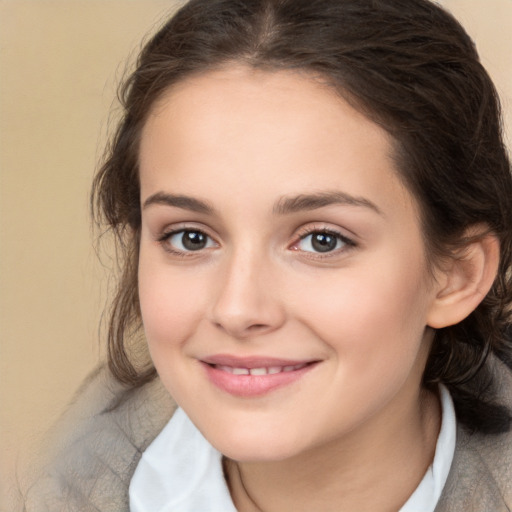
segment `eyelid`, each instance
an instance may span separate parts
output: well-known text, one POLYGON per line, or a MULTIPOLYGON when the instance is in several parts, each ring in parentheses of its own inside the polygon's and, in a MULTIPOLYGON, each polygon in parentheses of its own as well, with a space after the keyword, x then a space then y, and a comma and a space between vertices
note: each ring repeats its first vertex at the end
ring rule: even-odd
POLYGON ((185 223, 168 226, 158 232, 155 238, 165 251, 173 255, 176 255, 182 257, 192 257, 201 255, 207 250, 219 246, 219 244, 215 237, 211 235, 206 227, 189 224, 185 223), (169 242, 172 237, 178 234, 186 232, 196 232, 201 233, 207 237, 209 241, 213 242, 213 246, 209 246, 196 250, 181 250, 173 247, 169 242))
POLYGON ((334 228, 323 224, 314 224, 301 228, 298 232, 296 240, 288 247, 292 250, 300 251, 310 258, 320 259, 338 256, 358 246, 358 244, 353 238, 346 235, 343 230, 334 228), (344 246, 340 248, 325 252, 305 251, 301 250, 298 246, 302 240, 316 233, 324 233, 335 237, 343 242, 344 246))
MULTIPOLYGON (((297 230, 292 243, 288 245, 288 249, 300 252, 305 256, 312 259, 320 259, 338 256, 338 257, 357 247, 359 243, 354 235, 347 236, 346 230, 318 222, 301 227, 297 230), (306 251, 298 247, 301 241, 315 233, 324 233, 335 237, 343 243, 343 246, 326 252, 314 251, 306 251)), ((165 251, 174 255, 182 257, 190 257, 199 256, 206 251, 220 246, 216 236, 212 234, 210 229, 202 224, 182 222, 165 226, 155 234, 155 241, 159 243, 165 251), (186 231, 199 232, 204 234, 214 244, 203 248, 195 250, 182 250, 174 248, 168 241, 172 236, 186 231)))
POLYGON ((213 234, 211 229, 206 225, 200 222, 196 222, 178 221, 178 222, 166 224, 162 227, 155 226, 154 233, 154 237, 156 241, 167 238, 172 235, 178 233, 182 231, 196 231, 201 232, 208 236, 214 240, 216 240, 217 236, 213 234))

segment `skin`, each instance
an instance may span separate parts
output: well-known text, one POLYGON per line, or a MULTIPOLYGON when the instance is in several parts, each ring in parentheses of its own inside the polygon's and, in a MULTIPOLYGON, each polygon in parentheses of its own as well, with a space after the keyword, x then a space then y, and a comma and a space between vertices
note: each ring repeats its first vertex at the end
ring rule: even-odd
POLYGON ((440 422, 438 398, 421 388, 421 379, 432 337, 429 325, 443 281, 429 278, 416 201, 400 182, 392 158, 392 141, 385 131, 348 105, 328 87, 306 75, 290 72, 262 72, 235 65, 188 79, 169 90, 154 107, 143 130, 140 151, 142 219, 139 272, 139 294, 144 327, 153 361, 164 385, 205 436, 226 458, 226 469, 234 502, 240 511, 333 510, 396 511, 414 491, 432 460, 440 422), (216 354, 274 357, 318 362, 295 382, 258 397, 235 397, 209 382, 201 360, 216 354), (323 254, 315 251, 310 233, 327 231, 335 236, 336 248, 323 254), (205 248, 187 252, 181 242, 183 229, 208 235, 205 248), (313 194, 329 197, 330 205, 306 202, 282 212, 285 199, 313 194), (169 201, 169 194, 196 200, 169 201))

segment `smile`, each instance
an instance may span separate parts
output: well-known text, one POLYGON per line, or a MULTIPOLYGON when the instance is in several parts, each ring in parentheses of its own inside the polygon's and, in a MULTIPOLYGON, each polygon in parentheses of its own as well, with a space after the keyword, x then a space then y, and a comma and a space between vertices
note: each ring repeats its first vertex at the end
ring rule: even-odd
POLYGON ((265 375, 273 375, 285 372, 291 372, 305 367, 309 363, 301 363, 296 365, 276 366, 253 368, 235 367, 223 365, 213 365, 218 370, 230 373, 234 375, 256 375, 260 376, 265 375))
POLYGON ((204 369, 209 382, 217 389, 232 396, 242 398, 258 398, 269 394, 275 390, 289 386, 301 379, 321 362, 317 360, 305 361, 293 361, 270 358, 239 358, 231 356, 220 355, 204 359, 199 362, 204 369))

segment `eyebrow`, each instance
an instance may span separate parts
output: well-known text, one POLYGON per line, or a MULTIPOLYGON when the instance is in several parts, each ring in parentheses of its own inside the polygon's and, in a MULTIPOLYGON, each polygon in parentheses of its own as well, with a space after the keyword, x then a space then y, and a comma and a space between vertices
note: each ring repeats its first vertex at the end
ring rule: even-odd
MULTIPOLYGON (((276 202, 273 208, 273 213, 279 215, 285 215, 287 214, 313 210, 333 205, 344 205, 362 207, 372 210, 382 216, 383 214, 380 209, 372 202, 365 198, 352 196, 352 195, 339 191, 328 191, 310 194, 302 194, 291 197, 283 197, 276 202)), ((215 209, 205 201, 188 196, 182 195, 175 195, 163 192, 157 192, 146 199, 143 204, 142 208, 145 209, 153 204, 175 207, 203 214, 213 214, 215 209)))
POLYGON ((311 194, 303 194, 292 197, 283 197, 276 203, 273 209, 274 213, 282 215, 304 211, 313 210, 333 205, 346 205, 367 208, 383 216, 382 211, 372 202, 365 198, 360 197, 356 197, 346 193, 338 191, 328 191, 311 194))
POLYGON ((143 209, 155 204, 175 207, 199 213, 208 214, 213 214, 213 208, 207 203, 201 200, 192 197, 181 195, 177 195, 161 192, 157 192, 146 199, 143 204, 143 209))

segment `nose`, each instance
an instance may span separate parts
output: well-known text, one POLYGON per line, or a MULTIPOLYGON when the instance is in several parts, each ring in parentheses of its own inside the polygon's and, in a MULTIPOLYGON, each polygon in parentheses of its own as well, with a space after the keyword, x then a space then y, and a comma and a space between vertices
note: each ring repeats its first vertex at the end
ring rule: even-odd
POLYGON ((279 296, 279 288, 276 278, 276 272, 270 262, 247 251, 235 254, 226 262, 223 271, 219 272, 216 296, 211 309, 211 320, 217 328, 238 339, 245 339, 272 332, 281 327, 285 320, 285 311, 279 296))

